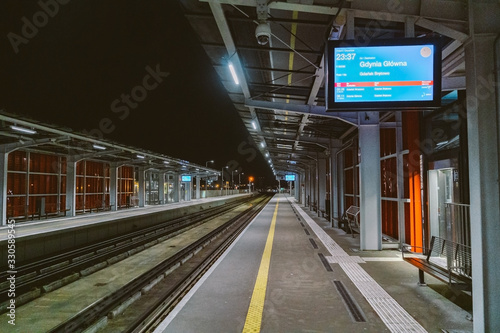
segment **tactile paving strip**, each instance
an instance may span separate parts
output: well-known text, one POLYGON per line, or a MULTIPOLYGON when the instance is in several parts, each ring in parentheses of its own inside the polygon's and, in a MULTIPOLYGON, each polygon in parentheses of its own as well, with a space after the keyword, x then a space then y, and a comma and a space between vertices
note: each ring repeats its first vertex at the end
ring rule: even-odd
POLYGON ((335 260, 353 282, 362 294, 391 332, 395 333, 410 332, 428 332, 390 296, 356 261, 361 259, 352 259, 319 225, 294 203, 292 204, 312 230, 321 241, 332 256, 328 257, 328 261, 332 263, 330 260, 335 260))

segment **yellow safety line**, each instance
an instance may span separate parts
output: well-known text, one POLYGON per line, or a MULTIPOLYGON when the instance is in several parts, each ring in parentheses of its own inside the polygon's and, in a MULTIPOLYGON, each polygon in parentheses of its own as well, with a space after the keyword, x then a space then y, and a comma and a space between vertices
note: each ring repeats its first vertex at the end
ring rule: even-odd
POLYGON ((264 304, 266 293, 267 283, 273 242, 278 208, 279 199, 278 199, 272 219, 270 228, 265 247, 262 257, 252 296, 244 327, 242 333, 256 333, 260 332, 264 304))

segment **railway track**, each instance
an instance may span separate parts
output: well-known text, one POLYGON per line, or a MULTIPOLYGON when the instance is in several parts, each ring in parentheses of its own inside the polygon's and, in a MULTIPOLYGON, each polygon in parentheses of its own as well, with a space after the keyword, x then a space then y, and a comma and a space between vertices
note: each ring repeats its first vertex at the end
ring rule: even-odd
POLYGON ((164 280, 169 280, 162 289, 155 290, 153 299, 143 312, 131 311, 127 314, 128 323, 118 331, 125 332, 148 332, 153 330, 168 314, 172 308, 231 244, 271 198, 270 196, 260 196, 252 200, 252 206, 210 232, 163 261, 150 270, 135 278, 121 288, 95 302, 70 318, 66 321, 53 328, 50 332, 81 332, 93 325, 107 325, 111 318, 117 317, 132 302, 151 290, 156 282, 164 280), (171 272, 185 262, 195 261, 195 264, 189 265, 188 269, 176 269, 181 273, 172 279, 166 279, 166 272, 171 272), (196 260, 187 260, 196 254, 196 260))
MULTIPOLYGON (((160 224, 123 235, 97 244, 93 244, 62 253, 46 258, 42 258, 36 261, 23 264, 17 268, 17 279, 16 291, 18 295, 31 294, 37 290, 36 297, 60 287, 81 277, 89 275, 103 268, 113 264, 160 242, 175 236, 210 219, 221 215, 248 201, 247 197, 225 205, 208 209, 182 217, 170 220, 160 224)), ((3 282, 0 286, 0 304, 7 302, 8 283, 3 282)), ((0 281, 5 281, 8 276, 5 266, 0 273, 0 281)), ((21 297, 18 305, 24 304, 21 297)))

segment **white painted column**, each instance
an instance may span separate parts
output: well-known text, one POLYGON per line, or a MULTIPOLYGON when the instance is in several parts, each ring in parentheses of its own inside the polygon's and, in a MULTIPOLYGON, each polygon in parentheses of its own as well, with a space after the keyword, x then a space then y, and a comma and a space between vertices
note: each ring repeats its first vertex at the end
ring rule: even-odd
POLYGON ((69 210, 66 215, 69 216, 76 216, 76 166, 77 162, 68 156, 66 164, 67 165, 66 176, 66 209, 69 210))
POLYGON ((360 226, 360 250, 382 250, 381 209, 381 193, 380 186, 381 182, 380 167, 380 143, 379 114, 376 112, 364 112, 359 115, 359 143, 361 155, 361 160, 359 173, 360 185, 360 209, 361 213, 360 226))
POLYGON ((2 152, 0 155, 0 169, 2 172, 0 176, 0 190, 1 188, 0 197, 0 215, 1 221, 0 225, 6 225, 7 219, 7 179, 8 157, 8 153, 2 152))
MULTIPOLYGON (((472 41, 465 46, 467 84, 466 88, 467 98, 467 114, 469 157, 470 207, 472 253, 474 332, 497 332, 500 326, 500 266, 498 262, 498 246, 500 239, 499 151, 500 137, 498 93, 498 70, 495 74, 495 63, 500 64, 498 52, 495 57, 495 39, 498 35, 492 34, 474 35, 472 41)), ((500 53, 500 46, 496 50, 500 53)))

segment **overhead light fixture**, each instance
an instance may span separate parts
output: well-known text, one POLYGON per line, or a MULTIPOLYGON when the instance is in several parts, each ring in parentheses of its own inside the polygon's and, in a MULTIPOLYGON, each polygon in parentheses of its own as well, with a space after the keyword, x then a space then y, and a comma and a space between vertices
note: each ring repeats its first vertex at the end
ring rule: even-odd
POLYGON ((266 152, 265 157, 269 157, 269 153, 267 153, 266 152))
POLYGON ((239 81, 237 76, 236 73, 235 69, 232 63, 233 62, 229 62, 228 66, 232 76, 235 83, 235 84, 239 85, 239 81))
POLYGON ((252 125, 255 130, 257 129, 256 124, 253 120, 252 122, 252 125))
POLYGON ((144 159, 146 157, 141 155, 136 155, 136 157, 140 159, 144 159))
POLYGON ((100 150, 104 150, 108 149, 106 147, 95 144, 93 144, 93 148, 96 149, 100 150))
POLYGON ((38 133, 34 130, 17 126, 13 125, 12 124, 11 129, 12 129, 19 132, 30 134, 35 134, 38 133))
POLYGON ((264 142, 261 142, 261 147, 264 148, 265 146, 264 142))
POLYGON ((170 164, 170 162, 168 161, 164 161, 164 164, 170 164))

